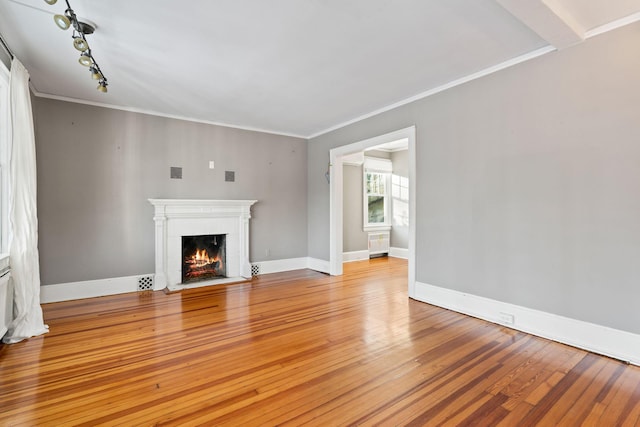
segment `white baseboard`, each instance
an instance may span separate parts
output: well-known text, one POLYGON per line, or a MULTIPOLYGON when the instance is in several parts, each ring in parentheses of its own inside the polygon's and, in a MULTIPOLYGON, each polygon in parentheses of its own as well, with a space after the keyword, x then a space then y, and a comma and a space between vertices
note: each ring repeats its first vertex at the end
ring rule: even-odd
POLYGON ((404 248, 390 247, 389 256, 392 257, 406 259, 410 258, 409 257, 409 250, 406 248, 404 248))
POLYGON ((308 265, 308 258, 305 257, 297 258, 256 262, 251 265, 259 265, 259 274, 267 274, 288 271, 303 269, 306 269, 308 265))
MULTIPOLYGON (((343 253, 343 262, 351 262, 356 261, 367 260, 370 258, 370 254, 368 250, 364 250, 360 251, 352 251, 343 253)), ((408 259, 409 255, 408 249, 404 248, 390 247, 389 249, 388 256, 398 258, 404 259, 408 259)))
POLYGON ((351 262, 355 261, 368 260, 369 258, 369 251, 367 250, 362 250, 360 251, 356 251, 344 252, 343 255, 343 262, 351 262))
POLYGON ((538 336, 556 341, 596 353, 611 357, 636 365, 640 365, 640 335, 549 313, 474 295, 422 283, 416 281, 416 299, 425 302, 495 323, 538 336), (506 323, 501 319, 513 315, 513 323, 506 323))
POLYGON ((297 258, 257 262, 253 262, 252 264, 260 264, 260 274, 266 274, 303 269, 309 269, 324 273, 329 274, 329 261, 327 261, 309 257, 303 257, 297 258))
MULTIPOLYGON (((111 278, 95 280, 45 285, 41 286, 40 291, 40 299, 41 303, 48 303, 81 299, 98 297, 133 292, 137 292, 138 286, 138 279, 142 276, 154 276, 154 274, 111 278)), ((260 264, 260 274, 266 274, 307 268, 329 274, 329 262, 327 261, 306 257, 288 259, 258 262, 253 264, 260 264)))
POLYGON ((153 276, 153 274, 144 275, 121 277, 66 283, 46 285, 41 286, 40 291, 40 299, 41 303, 48 303, 89 298, 126 293, 137 291, 138 279, 142 276, 153 276))
POLYGON ((312 270, 324 273, 329 274, 330 270, 330 266, 329 261, 322 260, 310 257, 307 257, 307 264, 306 268, 308 268, 312 270))

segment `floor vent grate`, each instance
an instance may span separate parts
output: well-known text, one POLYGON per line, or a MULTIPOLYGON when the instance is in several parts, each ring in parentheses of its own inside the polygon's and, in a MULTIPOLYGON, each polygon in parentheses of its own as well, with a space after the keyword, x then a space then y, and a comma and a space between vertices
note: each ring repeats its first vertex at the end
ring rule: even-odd
POLYGON ((260 273, 260 265, 258 264, 252 264, 251 267, 251 276, 258 276, 260 273))
POLYGON ((148 291, 153 289, 153 277, 154 276, 151 275, 147 276, 140 276, 138 279, 138 283, 137 290, 140 291, 148 291))

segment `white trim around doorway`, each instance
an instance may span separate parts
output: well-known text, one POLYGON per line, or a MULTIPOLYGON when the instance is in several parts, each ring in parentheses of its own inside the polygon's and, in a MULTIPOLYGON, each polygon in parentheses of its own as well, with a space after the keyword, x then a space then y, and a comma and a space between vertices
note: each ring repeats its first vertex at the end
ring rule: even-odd
POLYGON ((342 275, 343 251, 343 157, 359 152, 372 147, 406 138, 408 142, 409 174, 409 231, 408 254, 408 293, 409 297, 415 298, 416 269, 415 262, 416 242, 415 238, 416 232, 416 126, 411 126, 406 128, 336 148, 330 150, 331 173, 330 178, 330 252, 329 271, 331 275, 342 275))

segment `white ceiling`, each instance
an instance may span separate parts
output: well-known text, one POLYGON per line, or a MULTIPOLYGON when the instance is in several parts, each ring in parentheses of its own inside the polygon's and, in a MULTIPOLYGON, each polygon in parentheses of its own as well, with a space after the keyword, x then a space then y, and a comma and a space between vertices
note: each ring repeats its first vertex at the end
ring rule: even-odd
POLYGON ((0 33, 31 74, 32 87, 38 95, 192 120, 305 137, 316 135, 373 113, 438 90, 484 72, 558 48, 578 43, 604 25, 640 20, 640 0, 222 0, 156 1, 106 0, 69 0, 77 15, 98 24, 96 33, 87 37, 95 56, 110 84, 108 94, 99 93, 86 68, 77 63, 78 53, 71 45, 71 31, 60 31, 53 22, 52 14, 65 12, 64 0, 51 7, 42 0, 0 0, 0 33))

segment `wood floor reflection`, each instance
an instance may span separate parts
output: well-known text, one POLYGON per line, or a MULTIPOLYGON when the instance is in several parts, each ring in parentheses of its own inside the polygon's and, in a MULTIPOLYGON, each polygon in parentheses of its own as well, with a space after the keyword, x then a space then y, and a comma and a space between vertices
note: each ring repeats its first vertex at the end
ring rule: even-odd
POLYGON ((406 261, 382 258, 347 264, 343 277, 333 277, 307 270, 265 275, 246 283, 194 289, 168 295, 162 292, 137 293, 44 305, 44 311, 51 333, 0 349, 0 425, 261 425, 495 425, 514 426, 543 425, 638 425, 640 413, 640 368, 408 299, 406 261))

